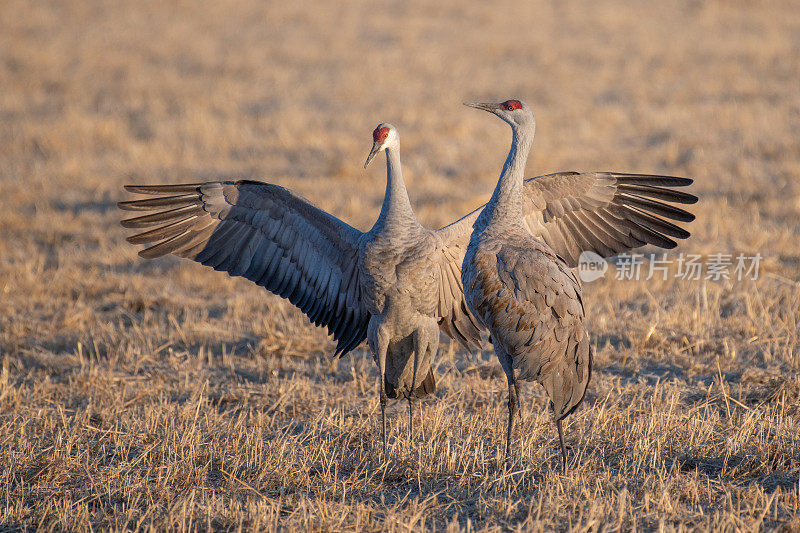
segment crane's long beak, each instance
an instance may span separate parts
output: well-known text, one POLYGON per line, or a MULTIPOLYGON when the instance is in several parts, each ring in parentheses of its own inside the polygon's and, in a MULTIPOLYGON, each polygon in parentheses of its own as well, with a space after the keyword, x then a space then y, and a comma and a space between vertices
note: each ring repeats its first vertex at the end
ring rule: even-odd
POLYGON ((377 142, 375 142, 369 154, 366 159, 365 163, 364 164, 364 168, 366 168, 370 162, 381 149, 381 143, 377 142))
POLYGON ((483 110, 491 113, 495 113, 500 108, 500 104, 494 103, 478 103, 480 102, 466 103, 465 101, 464 105, 470 107, 483 110))

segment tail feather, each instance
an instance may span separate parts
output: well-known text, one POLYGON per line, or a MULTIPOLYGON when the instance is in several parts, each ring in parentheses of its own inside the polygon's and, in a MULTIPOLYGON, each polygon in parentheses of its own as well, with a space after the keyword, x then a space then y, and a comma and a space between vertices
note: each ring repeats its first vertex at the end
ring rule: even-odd
POLYGON ((429 369, 428 373, 421 385, 414 390, 410 396, 407 389, 398 389, 396 384, 390 382, 385 377, 384 381, 387 397, 391 399, 406 398, 418 399, 434 393, 436 390, 436 384, 434 375, 432 369, 429 369))
POLYGON ((435 377, 434 376, 432 368, 422 383, 414 392, 415 397, 420 398, 435 393, 436 389, 435 377))
MULTIPOLYGON (((581 330, 581 335, 565 357, 558 362, 557 368, 542 377, 540 382, 544 387, 552 403, 555 419, 560 420, 574 412, 585 396, 591 376, 593 360, 593 350, 585 333, 581 330)), ((569 340, 574 342, 574 337, 569 340)))

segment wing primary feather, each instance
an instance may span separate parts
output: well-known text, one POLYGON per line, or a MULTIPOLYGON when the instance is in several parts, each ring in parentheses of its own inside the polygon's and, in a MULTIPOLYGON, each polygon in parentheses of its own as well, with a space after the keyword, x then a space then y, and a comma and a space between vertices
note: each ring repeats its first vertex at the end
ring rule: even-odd
POLYGON ((175 246, 179 246, 182 241, 180 239, 188 234, 190 230, 184 230, 183 232, 179 233, 167 240, 142 250, 138 254, 139 256, 146 259, 154 259, 170 253, 175 249, 175 246))
POLYGON ((671 202, 685 204, 693 204, 698 201, 698 197, 694 195, 680 191, 668 188, 621 183, 618 186, 618 190, 625 193, 634 194, 640 196, 654 198, 671 202))
POLYGON ((645 245, 649 242, 644 237, 644 236, 637 232, 638 225, 635 224, 616 214, 615 211, 622 210, 621 206, 608 206, 610 207, 598 210, 597 215, 600 217, 615 230, 622 232, 626 240, 622 242, 629 248, 634 248, 645 245))
POLYGON ((565 245, 564 250, 576 263, 581 252, 579 243, 577 241, 576 236, 571 233, 566 225, 566 221, 564 218, 560 218, 554 221, 559 234, 562 238, 565 245))
POLYGON ((140 228, 155 225, 159 223, 180 219, 193 215, 199 215, 205 213, 202 207, 195 205, 188 206, 138 217, 122 220, 121 225, 127 228, 140 228))
POLYGON ((617 179, 620 183, 657 186, 674 187, 682 187, 691 185, 694 181, 690 178, 670 176, 635 174, 610 172, 609 175, 617 179))
POLYGON ((543 226, 547 229, 547 233, 551 239, 545 241, 554 249, 568 251, 569 247, 567 243, 567 240, 563 234, 563 230, 555 220, 543 226))
POLYGON ((304 277, 298 285, 297 296, 298 301, 295 305, 307 314, 311 309, 311 299, 313 295, 315 287, 307 281, 304 277))
POLYGON ((629 219, 625 219, 626 226, 630 229, 632 235, 636 238, 648 243, 667 249, 671 249, 676 247, 677 243, 671 239, 661 234, 639 224, 629 219))
POLYGON ((197 232, 197 235, 188 243, 184 245, 178 253, 182 257, 194 259, 199 252, 205 247, 215 228, 214 224, 212 223, 205 228, 197 232))
POLYGON ((328 328, 334 335, 334 339, 338 339, 339 335, 338 331, 344 319, 344 308, 341 303, 345 296, 339 296, 336 300, 336 305, 332 307, 332 316, 328 328))
POLYGON ((317 296, 315 305, 313 309, 317 326, 328 321, 326 317, 330 315, 330 310, 328 306, 328 292, 327 290, 332 271, 330 268, 324 268, 320 277, 317 281, 317 287, 319 287, 321 296, 317 296))
POLYGON ((304 291, 304 296, 297 305, 306 312, 306 311, 310 311, 313 306, 313 300, 318 287, 316 282, 319 272, 319 267, 320 263, 317 261, 313 261, 314 267, 311 271, 306 271, 303 279, 304 291))
POLYGON ((588 227, 580 227, 576 224, 573 216, 567 216, 562 219, 566 228, 569 230, 570 235, 575 241, 579 250, 577 260, 583 251, 590 251, 597 250, 598 246, 603 247, 602 243, 597 237, 593 235, 588 227))
POLYGON ((205 185, 207 183, 191 183, 189 184, 161 185, 125 185, 124 188, 129 192, 140 194, 158 195, 170 193, 171 194, 180 194, 184 193, 197 192, 198 187, 205 185))
POLYGON ((169 246, 165 248, 166 252, 165 253, 181 254, 186 250, 195 246, 200 241, 207 237, 209 233, 205 230, 209 229, 207 224, 206 226, 196 226, 191 228, 181 237, 179 239, 171 240, 169 246))
POLYGON ((294 285, 294 288, 288 296, 289 300, 302 309, 303 308, 299 305, 305 294, 307 280, 305 274, 308 269, 307 266, 304 270, 303 266, 307 265, 306 258, 310 247, 304 244, 296 244, 293 250, 295 253, 296 259, 295 263, 299 274, 298 278, 294 285), (299 245, 300 250, 297 249, 299 245))
POLYGON ((590 211, 582 211, 575 214, 584 225, 592 228, 592 230, 602 241, 607 248, 611 251, 611 256, 628 247, 624 242, 630 239, 601 218, 596 212, 590 211))
POLYGON ((198 220, 198 216, 194 215, 191 217, 151 230, 131 236, 126 238, 127 242, 134 244, 144 244, 172 236, 180 232, 189 227, 196 225, 198 220))
POLYGON ((288 272, 289 262, 288 256, 284 255, 284 251, 282 248, 280 260, 276 265, 274 272, 270 277, 270 283, 267 287, 270 291, 276 294, 280 294, 280 290, 286 282, 289 276, 288 272))
POLYGON ((629 217, 635 222, 640 225, 669 236, 681 239, 685 239, 690 237, 690 233, 684 229, 674 224, 631 206, 625 206, 629 213, 629 217))
POLYGON ((690 222, 696 219, 694 215, 686 211, 673 206, 631 194, 623 193, 617 196, 625 201, 618 202, 624 205, 632 205, 646 211, 676 220, 686 222, 690 222))
POLYGON ((182 207, 188 205, 200 205, 200 200, 196 194, 184 194, 186 195, 169 196, 140 200, 118 202, 117 205, 119 209, 127 211, 143 211, 166 206, 175 207, 182 207))
POLYGON ((602 231, 598 229, 586 218, 581 216, 582 212, 576 211, 571 216, 566 218, 565 221, 570 226, 573 233, 579 235, 582 240, 583 251, 593 251, 604 257, 611 256, 614 252, 604 241, 604 239, 599 235, 603 235, 602 231))

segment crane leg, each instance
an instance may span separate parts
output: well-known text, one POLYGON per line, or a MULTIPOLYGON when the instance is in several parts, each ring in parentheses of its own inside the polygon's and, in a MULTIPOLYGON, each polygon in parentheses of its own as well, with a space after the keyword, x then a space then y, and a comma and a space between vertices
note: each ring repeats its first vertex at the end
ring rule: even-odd
POLYGON ((413 403, 412 396, 416 388, 416 381, 419 364, 420 352, 425 348, 421 333, 418 329, 413 335, 414 346, 413 363, 412 378, 411 385, 408 397, 409 407, 409 440, 413 439, 413 403))
POLYGON ((566 473, 567 465, 567 459, 566 450, 563 438, 562 421, 561 419, 557 419, 555 423, 558 431, 559 438, 562 455, 562 468, 564 473, 566 473))
POLYGON ((383 452, 385 459, 387 454, 386 424, 385 413, 387 399, 384 387, 382 387, 380 398, 381 416, 382 434, 382 438, 383 452))
POLYGON ((413 402, 411 396, 408 397, 409 417, 409 434, 411 440, 413 437, 413 402))
POLYGON ((495 352, 507 378, 508 388, 508 408, 509 414, 507 427, 505 457, 507 463, 510 459, 511 449, 510 445, 514 422, 514 417, 517 411, 518 403, 518 385, 513 368, 513 359, 495 344, 495 352))
POLYGON ((507 427, 506 444, 506 460, 510 460, 510 445, 512 432, 513 430, 514 418, 517 411, 517 394, 518 388, 512 369, 508 385, 508 408, 509 414, 507 427))
POLYGON ((386 411, 387 398, 385 382, 385 378, 386 360, 388 348, 388 340, 378 337, 377 356, 380 375, 380 399, 381 415, 382 439, 384 459, 388 459, 387 454, 386 422, 385 409, 386 411))

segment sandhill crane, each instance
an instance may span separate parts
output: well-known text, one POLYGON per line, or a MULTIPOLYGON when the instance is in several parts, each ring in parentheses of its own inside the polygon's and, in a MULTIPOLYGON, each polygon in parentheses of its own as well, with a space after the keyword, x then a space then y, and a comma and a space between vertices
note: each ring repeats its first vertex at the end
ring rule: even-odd
MULTIPOLYGON (((130 243, 150 245, 138 254, 149 259, 172 253, 250 280, 296 305, 315 325, 325 326, 337 341, 336 354, 346 354, 367 339, 379 369, 383 445, 386 450, 385 409, 387 398, 408 398, 411 416, 411 400, 435 391, 435 380, 430 365, 438 346, 437 328, 465 345, 480 344, 478 324, 467 309, 461 285, 461 265, 479 208, 452 224, 432 232, 416 221, 402 177, 397 129, 388 124, 380 124, 373 133, 373 146, 365 165, 381 150, 386 150, 387 170, 386 192, 379 217, 370 231, 363 233, 288 190, 277 185, 248 180, 169 185, 127 185, 126 190, 154 197, 118 203, 122 210, 155 212, 121 221, 127 228, 154 228, 128 238, 130 243)), ((577 259, 580 253, 572 243, 606 256, 648 243, 670 248, 676 245, 667 235, 685 239, 690 234, 663 221, 656 223, 645 210, 658 212, 660 202, 633 212, 623 175, 562 173, 529 180, 525 186, 528 228, 556 248, 560 242, 565 257, 577 259), (584 242, 585 216, 612 219, 603 240, 584 242)), ((677 192, 666 188, 650 187, 672 200, 677 192)), ((658 185, 680 186, 688 183, 665 180, 658 185)))
POLYGON ((300 308, 317 325, 325 325, 338 342, 336 354, 348 353, 366 338, 380 372, 380 397, 383 448, 386 453, 385 409, 387 397, 409 399, 409 430, 413 431, 412 400, 435 392, 435 379, 430 365, 439 345, 439 329, 465 344, 480 344, 480 333, 463 300, 459 273, 469 231, 455 232, 447 228, 434 232, 421 226, 413 212, 402 176, 397 128, 389 124, 381 124, 373 131, 373 146, 364 166, 379 152, 386 150, 387 172, 386 191, 380 214, 372 229, 364 234, 280 186, 251 181, 213 182, 198 184, 125 187, 130 192, 152 194, 157 198, 119 203, 124 210, 158 210, 152 214, 122 221, 123 227, 158 227, 127 239, 133 243, 158 243, 139 252, 142 257, 151 258, 172 253, 256 282, 300 308))
POLYGON ((561 421, 573 411, 583 399, 590 379, 593 353, 584 326, 585 315, 580 284, 570 266, 575 266, 582 251, 592 250, 606 256, 646 242, 669 248, 676 244, 668 237, 687 238, 689 233, 654 214, 687 222, 694 219, 690 213, 657 200, 661 199, 677 203, 695 203, 697 197, 668 188, 691 184, 686 178, 608 173, 562 173, 523 181, 526 161, 533 142, 535 119, 529 107, 516 99, 500 103, 466 104, 495 114, 512 127, 512 145, 493 195, 475 221, 462 268, 462 280, 468 307, 482 327, 487 329, 496 354, 507 377, 509 414, 506 437, 506 457, 510 456, 510 442, 519 393, 518 380, 537 381, 543 385, 550 399, 558 432, 564 470, 567 460, 561 421))

